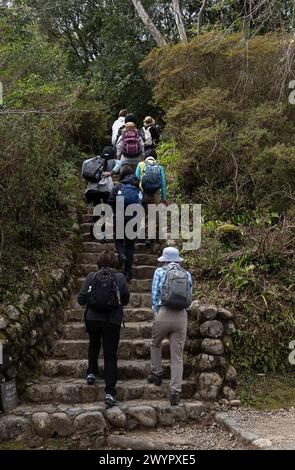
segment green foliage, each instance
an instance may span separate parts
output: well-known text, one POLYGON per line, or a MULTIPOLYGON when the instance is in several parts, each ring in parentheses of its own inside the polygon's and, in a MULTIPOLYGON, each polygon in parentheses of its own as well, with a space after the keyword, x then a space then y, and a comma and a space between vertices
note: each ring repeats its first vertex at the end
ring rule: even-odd
POLYGON ((242 247, 224 245, 219 238, 220 222, 213 220, 209 223, 204 221, 202 236, 202 246, 197 255, 193 254, 187 258, 196 281, 195 288, 196 299, 206 302, 215 302, 223 305, 234 312, 237 331, 233 338, 234 346, 233 357, 235 365, 241 370, 255 370, 260 372, 289 370, 288 353, 289 342, 294 338, 295 321, 294 316, 294 298, 295 288, 294 265, 294 237, 293 222, 284 220, 274 225, 269 225, 270 219, 261 217, 243 229, 244 234, 242 247))
POLYGON ((195 297, 201 301, 222 304, 236 314, 237 332, 234 336, 233 361, 240 370, 281 371, 291 369, 288 360, 288 344, 294 337, 294 245, 294 202, 295 192, 294 163, 295 147, 294 108, 288 105, 288 80, 294 76, 294 59, 289 60, 286 53, 287 41, 276 34, 266 34, 248 39, 240 33, 227 35, 219 32, 210 32, 192 40, 188 45, 181 44, 153 50, 141 65, 146 76, 154 86, 154 100, 166 112, 167 132, 178 156, 173 163, 173 177, 178 180, 179 191, 194 202, 203 203, 202 247, 198 253, 190 254, 186 257, 195 278, 195 297), (235 239, 233 231, 222 230, 222 226, 231 227, 238 225, 239 236, 235 239))
POLYGON ((67 69, 68 57, 59 44, 46 41, 40 33, 35 22, 24 19, 17 13, 8 12, 0 21, 4 34, 0 34, 0 61, 6 65, 0 72, 0 79, 4 85, 4 108, 0 117, 0 176, 1 180, 0 195, 2 201, 0 213, 1 300, 6 301, 17 295, 18 289, 22 286, 30 287, 44 269, 48 269, 53 259, 57 265, 65 258, 66 243, 71 225, 73 212, 78 210, 82 202, 83 186, 80 176, 81 163, 85 157, 83 152, 95 152, 104 142, 108 117, 102 104, 96 100, 90 86, 86 83, 85 78, 72 75, 67 69))
POLYGON ((212 208, 218 216, 230 215, 234 213, 262 207, 277 211, 286 210, 292 206, 295 187, 293 174, 295 149, 294 109, 288 106, 287 89, 282 86, 294 72, 294 63, 290 62, 290 71, 282 78, 283 61, 288 57, 283 53, 286 45, 276 34, 257 36, 246 42, 241 33, 224 36, 219 33, 206 33, 192 41, 187 45, 181 44, 152 51, 142 64, 146 76, 154 85, 154 100, 166 111, 167 130, 175 141, 182 158, 178 159, 177 170, 184 190, 212 208), (268 86, 264 83, 267 75, 268 86), (282 65, 277 67, 279 60, 282 65))
POLYGON ((176 167, 177 163, 181 157, 180 153, 177 151, 175 143, 171 141, 167 142, 163 141, 157 148, 158 161, 162 164, 165 170, 165 174, 167 179, 167 186, 168 196, 170 200, 174 202, 179 203, 183 202, 183 195, 180 189, 180 182, 176 172, 176 167))
POLYGON ((254 407, 259 410, 271 410, 294 407, 295 405, 295 382, 294 373, 291 372, 278 375, 274 373, 262 374, 257 375, 244 373, 239 379, 239 381, 237 393, 243 405, 254 407))
POLYGON ((242 239, 242 233, 239 227, 236 226, 232 224, 224 224, 219 227, 218 231, 219 239, 224 243, 229 245, 233 244, 233 245, 237 244, 238 245, 241 243, 242 239))

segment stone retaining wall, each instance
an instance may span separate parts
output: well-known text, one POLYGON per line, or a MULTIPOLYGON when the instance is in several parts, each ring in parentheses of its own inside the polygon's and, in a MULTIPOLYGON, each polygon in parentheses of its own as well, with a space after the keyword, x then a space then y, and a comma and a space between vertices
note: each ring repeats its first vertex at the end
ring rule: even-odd
POLYGON ((73 232, 65 243, 69 246, 69 257, 57 268, 48 273, 43 284, 38 283, 38 288, 32 288, 31 292, 24 292, 15 305, 2 305, 0 309, 0 339, 3 349, 3 363, 0 367, 0 382, 4 382, 16 377, 20 392, 22 384, 28 373, 38 373, 39 362, 47 356, 55 341, 63 333, 64 315, 64 307, 69 300, 75 288, 75 278, 74 271, 76 264, 75 254, 80 243, 78 219, 77 215, 77 222, 74 221, 73 232))
POLYGON ((189 356, 188 359, 192 364, 193 374, 197 388, 196 399, 207 400, 209 401, 220 400, 225 403, 233 400, 235 396, 235 388, 237 377, 237 372, 231 363, 232 341, 231 336, 235 331, 234 316, 231 312, 224 308, 209 304, 204 304, 194 300, 189 310, 189 316, 188 339, 186 350, 189 356))

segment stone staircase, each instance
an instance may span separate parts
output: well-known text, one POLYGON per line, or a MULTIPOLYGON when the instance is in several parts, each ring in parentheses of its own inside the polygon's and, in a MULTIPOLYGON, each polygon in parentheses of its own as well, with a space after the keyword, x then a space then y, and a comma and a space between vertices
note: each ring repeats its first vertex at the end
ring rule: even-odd
MULTIPOLYGON (((150 371, 150 343, 153 314, 151 308, 151 282, 157 262, 158 255, 153 254, 152 248, 148 248, 142 243, 137 243, 134 267, 134 279, 130 285, 130 303, 124 312, 125 326, 121 331, 121 336, 118 353, 119 365, 118 400, 124 402, 132 400, 150 400, 167 398, 169 382, 169 340, 163 342, 163 356, 165 367, 164 384, 160 388, 147 383, 147 376, 150 371)), ((88 336, 85 331, 84 318, 84 309, 77 303, 76 296, 73 295, 66 316, 66 321, 62 338, 57 341, 52 352, 52 357, 44 363, 41 379, 36 383, 32 382, 28 385, 26 393, 26 401, 37 404, 46 403, 87 403, 103 400, 104 396, 103 365, 102 357, 99 362, 99 377, 95 387, 89 387, 85 382, 88 352, 88 336)), ((98 242, 89 241, 90 223, 84 222, 81 226, 83 241, 83 250, 78 256, 78 291, 88 273, 97 269, 96 262, 97 253, 101 250, 115 247, 113 243, 102 244, 98 242)), ((189 380, 190 368, 186 366, 183 389, 183 398, 189 398, 193 396, 195 389, 194 383, 189 380)))
MULTIPOLYGON (((5 418, 8 428, 4 430, 10 438, 17 439, 24 437, 29 446, 36 441, 58 437, 73 439, 80 442, 79 447, 104 445, 106 435, 114 428, 132 429, 138 426, 149 427, 163 424, 170 425, 177 421, 183 421, 187 419, 199 419, 204 410, 204 404, 191 401, 196 391, 196 386, 191 377, 191 365, 185 366, 182 398, 189 402, 173 409, 168 402, 170 368, 169 363, 169 343, 165 340, 163 347, 164 381, 160 388, 146 382, 150 370, 150 343, 153 314, 151 308, 151 281, 157 262, 158 254, 153 253, 153 247, 148 248, 142 243, 136 243, 134 279, 130 284, 131 297, 129 306, 125 310, 124 316, 126 327, 122 328, 118 356, 119 381, 117 387, 117 397, 120 406, 107 411, 103 403, 104 398, 103 361, 100 356, 98 379, 95 386, 87 386, 86 379, 88 341, 84 323, 84 309, 80 307, 74 294, 71 300, 66 313, 63 335, 54 345, 51 356, 43 363, 41 376, 30 380, 26 385, 23 405, 5 418), (25 427, 28 432, 20 432, 13 420, 21 420, 20 427, 25 427), (92 440, 99 435, 99 443, 92 440)), ((99 251, 114 247, 113 243, 102 244, 91 240, 89 234, 90 227, 89 216, 84 215, 81 227, 83 239, 81 252, 78 256, 78 264, 77 294, 87 274, 96 269, 96 258, 99 251)))

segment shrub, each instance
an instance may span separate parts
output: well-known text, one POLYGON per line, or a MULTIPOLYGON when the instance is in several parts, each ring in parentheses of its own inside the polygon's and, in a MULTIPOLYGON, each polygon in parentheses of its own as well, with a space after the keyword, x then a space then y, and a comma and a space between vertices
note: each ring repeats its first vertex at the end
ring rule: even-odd
POLYGON ((216 209, 216 215, 232 214, 238 211, 264 207, 272 210, 285 211, 292 207, 294 194, 294 168, 295 140, 294 108, 288 105, 287 88, 282 86, 294 75, 294 61, 290 63, 289 72, 282 78, 283 65, 287 57, 284 53, 287 42, 275 34, 258 35, 247 41, 240 33, 224 36, 214 31, 195 38, 187 45, 181 44, 158 49, 150 54, 142 64, 146 76, 154 85, 154 99, 166 112, 167 131, 176 143, 176 147, 181 155, 177 162, 177 170, 183 189, 205 203, 213 199, 212 207, 216 209), (225 200, 220 205, 218 199, 225 200))

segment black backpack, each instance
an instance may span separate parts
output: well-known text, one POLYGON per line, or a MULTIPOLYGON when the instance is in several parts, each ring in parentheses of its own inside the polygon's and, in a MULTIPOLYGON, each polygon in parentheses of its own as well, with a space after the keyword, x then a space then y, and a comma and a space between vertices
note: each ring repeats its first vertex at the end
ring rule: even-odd
POLYGON ((95 275, 91 284, 89 288, 87 306, 95 311, 110 312, 116 310, 120 304, 120 294, 115 275, 110 269, 106 268, 101 268, 95 275))
POLYGON ((101 179, 105 164, 105 159, 100 156, 96 156, 98 157, 95 157, 85 161, 83 165, 83 169, 82 174, 83 177, 86 181, 94 183, 98 183, 101 179))

